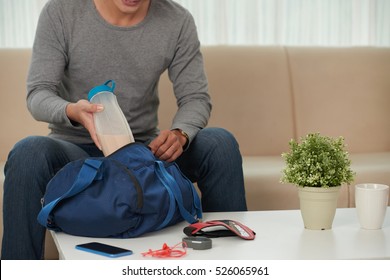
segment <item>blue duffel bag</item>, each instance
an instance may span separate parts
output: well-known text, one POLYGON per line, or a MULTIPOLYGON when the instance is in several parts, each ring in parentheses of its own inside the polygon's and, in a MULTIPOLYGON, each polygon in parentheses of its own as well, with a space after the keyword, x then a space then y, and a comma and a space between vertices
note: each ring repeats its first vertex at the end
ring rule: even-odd
POLYGON ((92 157, 71 162, 64 166, 48 183, 46 192, 42 200, 43 207, 38 216, 38 222, 50 230, 61 231, 72 235, 94 237, 108 237, 125 238, 136 237, 146 233, 156 231, 185 220, 189 223, 196 223, 202 216, 200 199, 191 181, 182 174, 175 162, 169 163, 158 160, 146 145, 139 143, 132 143, 123 147, 107 157, 92 157))

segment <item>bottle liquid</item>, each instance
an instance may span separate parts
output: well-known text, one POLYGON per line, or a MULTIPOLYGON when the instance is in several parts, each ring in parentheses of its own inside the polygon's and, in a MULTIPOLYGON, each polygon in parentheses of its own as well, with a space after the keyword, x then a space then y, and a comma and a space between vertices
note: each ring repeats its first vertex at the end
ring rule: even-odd
POLYGON ((114 94, 115 84, 114 80, 109 80, 102 85, 97 86, 91 89, 88 95, 88 100, 92 103, 103 105, 103 111, 94 113, 94 123, 98 139, 102 147, 103 155, 108 156, 120 148, 135 141, 129 125, 120 107, 114 94), (111 87, 108 85, 111 84, 111 87))

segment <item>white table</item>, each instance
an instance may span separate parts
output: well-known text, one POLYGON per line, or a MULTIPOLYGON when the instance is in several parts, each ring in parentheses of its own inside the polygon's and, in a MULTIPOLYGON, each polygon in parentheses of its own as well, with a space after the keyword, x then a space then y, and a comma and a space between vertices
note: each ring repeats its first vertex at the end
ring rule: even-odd
MULTIPOLYGON (((332 229, 323 231, 309 230, 304 229, 301 215, 299 210, 269 211, 258 211, 226 213, 204 213, 204 220, 227 219, 239 221, 256 232, 256 238, 252 241, 247 241, 237 237, 212 238, 213 246, 210 250, 199 250, 187 249, 187 255, 181 259, 194 260, 201 260, 205 259, 214 260, 284 260, 295 259, 299 260, 314 259, 328 260, 339 259, 390 259, 390 206, 387 212, 383 228, 379 230, 364 230, 359 227, 355 208, 341 208, 337 209, 332 229)), ((114 239, 92 238, 72 236, 62 233, 52 233, 55 242, 59 251, 60 259, 86 260, 111 259, 102 256, 76 250, 74 245, 95 241, 130 249, 135 253, 130 256, 116 258, 123 260, 155 260, 157 258, 143 257, 141 253, 150 250, 161 249, 164 242, 171 246, 180 242, 185 235, 182 231, 187 224, 183 222, 174 226, 133 239, 114 239)))

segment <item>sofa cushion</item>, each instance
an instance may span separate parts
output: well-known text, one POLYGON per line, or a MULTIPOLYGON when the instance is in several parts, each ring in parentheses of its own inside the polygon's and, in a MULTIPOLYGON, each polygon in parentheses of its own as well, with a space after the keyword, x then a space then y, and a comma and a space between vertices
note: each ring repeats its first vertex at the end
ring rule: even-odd
MULTIPOLYGON (((293 184, 281 184, 280 180, 285 163, 281 156, 262 156, 252 157, 248 156, 243 158, 243 165, 248 207, 251 210, 270 210, 299 209, 299 201, 296 188, 293 184)), ((341 190, 338 205, 339 208, 350 207, 355 207, 354 193, 354 185, 362 183, 377 183, 390 185, 390 152, 384 152, 381 153, 354 154, 350 155, 352 171, 356 172, 355 180, 348 186, 345 185, 341 190)), ((389 195, 389 206, 390 204, 390 193, 389 195)))
MULTIPOLYGON (((280 210, 299 209, 299 201, 297 188, 295 185, 282 183, 280 181, 282 175, 282 171, 285 166, 284 160, 279 156, 259 156, 255 157, 243 157, 243 163, 247 204, 249 210, 280 210)), ((342 208, 349 207, 348 202, 349 189, 347 185, 341 189, 337 207, 342 208)))

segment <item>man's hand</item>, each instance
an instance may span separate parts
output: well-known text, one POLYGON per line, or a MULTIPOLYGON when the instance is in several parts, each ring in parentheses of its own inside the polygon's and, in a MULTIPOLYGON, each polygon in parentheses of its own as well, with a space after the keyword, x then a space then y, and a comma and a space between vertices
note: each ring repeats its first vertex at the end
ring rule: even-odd
POLYGON ((99 104, 93 104, 85 100, 80 100, 76 103, 71 103, 67 105, 66 109, 66 113, 69 119, 82 125, 87 129, 90 134, 92 139, 97 147, 101 150, 102 149, 96 134, 93 118, 93 113, 103 111, 103 106, 99 104))
POLYGON ((183 146, 187 143, 187 139, 180 131, 176 130, 163 130, 149 145, 154 155, 160 159, 166 161, 171 162, 177 159, 183 152, 183 146))

